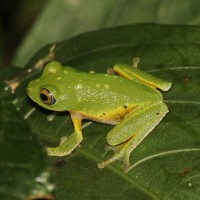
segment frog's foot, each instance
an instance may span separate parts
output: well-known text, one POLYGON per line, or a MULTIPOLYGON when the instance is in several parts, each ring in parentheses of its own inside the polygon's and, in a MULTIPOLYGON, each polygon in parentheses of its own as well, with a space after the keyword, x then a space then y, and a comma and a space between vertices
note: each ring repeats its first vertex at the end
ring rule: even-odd
POLYGON ((67 139, 68 138, 64 136, 62 137, 61 137, 60 141, 59 146, 54 148, 48 147, 46 148, 47 150, 48 155, 53 156, 59 153, 55 153, 60 150, 59 149, 59 148, 66 143, 67 139))
POLYGON ((82 140, 82 132, 78 131, 74 133, 67 139, 67 137, 62 137, 60 143, 58 147, 51 148, 47 148, 48 155, 51 156, 65 156, 71 153, 75 148, 79 146, 82 140))
POLYGON ((129 161, 130 153, 132 153, 128 151, 128 147, 127 146, 129 142, 124 143, 126 144, 115 146, 110 146, 106 149, 109 150, 113 150, 115 152, 113 156, 109 159, 100 163, 98 163, 98 167, 100 168, 104 168, 107 165, 117 160, 121 160, 122 158, 124 159, 125 169, 129 168, 130 167, 130 163, 129 161))

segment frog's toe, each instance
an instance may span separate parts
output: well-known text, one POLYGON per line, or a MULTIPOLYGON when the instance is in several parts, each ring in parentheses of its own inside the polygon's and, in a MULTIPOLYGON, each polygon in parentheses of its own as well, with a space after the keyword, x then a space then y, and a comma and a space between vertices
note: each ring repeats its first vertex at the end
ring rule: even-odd
POLYGON ((99 163, 97 164, 98 168, 103 169, 105 166, 104 162, 99 163))
POLYGON ((121 145, 114 146, 106 145, 105 148, 106 153, 107 151, 111 151, 115 152, 115 153, 120 151, 121 145))
POLYGON ((114 69, 112 68, 108 68, 107 70, 107 74, 112 75, 116 74, 115 73, 114 69))
POLYGON ((109 146, 108 145, 107 150, 113 150, 115 152, 113 156, 111 158, 100 163, 98 163, 98 167, 101 168, 103 168, 109 164, 117 160, 121 160, 124 161, 125 173, 130 167, 130 160, 129 162, 130 158, 131 150, 130 151, 129 146, 123 144, 121 145, 113 146, 109 146))
POLYGON ((138 63, 140 62, 140 58, 138 57, 133 57, 132 62, 133 63, 132 66, 136 68, 138 67, 138 63))
POLYGON ((66 142, 67 141, 67 137, 66 136, 62 136, 64 137, 61 137, 59 146, 66 142))
POLYGON ((130 153, 125 153, 124 157, 124 161, 125 169, 126 171, 130 166, 130 153))

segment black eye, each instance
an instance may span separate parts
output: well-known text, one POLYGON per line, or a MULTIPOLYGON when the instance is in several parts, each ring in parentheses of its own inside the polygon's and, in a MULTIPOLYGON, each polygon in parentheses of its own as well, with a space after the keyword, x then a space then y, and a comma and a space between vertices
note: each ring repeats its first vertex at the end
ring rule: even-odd
POLYGON ((46 88, 42 88, 40 92, 40 97, 43 103, 50 105, 53 105, 56 101, 53 94, 47 89, 46 88))

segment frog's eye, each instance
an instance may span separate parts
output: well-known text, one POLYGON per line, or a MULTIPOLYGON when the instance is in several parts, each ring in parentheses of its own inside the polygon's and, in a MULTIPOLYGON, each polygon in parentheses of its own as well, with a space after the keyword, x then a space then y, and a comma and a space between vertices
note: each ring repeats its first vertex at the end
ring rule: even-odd
POLYGON ((56 101, 56 99, 55 99, 53 94, 47 89, 46 88, 42 88, 40 92, 40 98, 42 102, 49 105, 53 105, 56 101))

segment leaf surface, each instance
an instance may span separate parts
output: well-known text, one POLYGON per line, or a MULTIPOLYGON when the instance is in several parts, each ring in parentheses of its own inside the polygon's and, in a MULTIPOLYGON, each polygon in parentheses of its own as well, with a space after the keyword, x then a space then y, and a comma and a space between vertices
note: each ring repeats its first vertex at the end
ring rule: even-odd
MULTIPOLYGON (((144 25, 132 25, 108 29, 87 33, 56 44, 55 59, 65 65, 69 65, 84 71, 93 71, 106 73, 106 69, 120 62, 131 64, 132 58, 136 56, 140 57, 141 62, 139 68, 151 74, 172 82, 172 87, 170 91, 163 94, 164 100, 168 106, 170 111, 167 115, 139 146, 132 152, 131 157, 132 169, 127 173, 123 173, 123 163, 119 161, 114 163, 102 170, 97 168, 97 163, 111 156, 112 152, 105 152, 104 148, 106 145, 106 134, 113 126, 85 121, 83 127, 83 133, 84 139, 80 147, 75 150, 71 155, 63 158, 55 158, 51 157, 55 182, 56 186, 55 191, 55 195, 58 200, 69 199, 146 199, 199 199, 200 191, 200 180, 199 176, 200 166, 200 160, 199 156, 200 148, 199 132, 200 128, 200 83, 199 79, 200 75, 200 28, 193 26, 171 26, 151 25, 148 24, 144 25)), ((41 70, 30 75, 22 82, 20 89, 16 90, 16 95, 19 99, 19 107, 23 116, 28 120, 33 131, 37 133, 44 141, 46 145, 58 145, 61 136, 70 136, 73 132, 73 127, 68 113, 54 113, 41 108, 25 98, 25 88, 29 80, 41 75, 41 70)), ((40 59, 47 55, 51 45, 49 45, 39 51, 31 60, 26 67, 26 69, 30 68, 40 59)))

